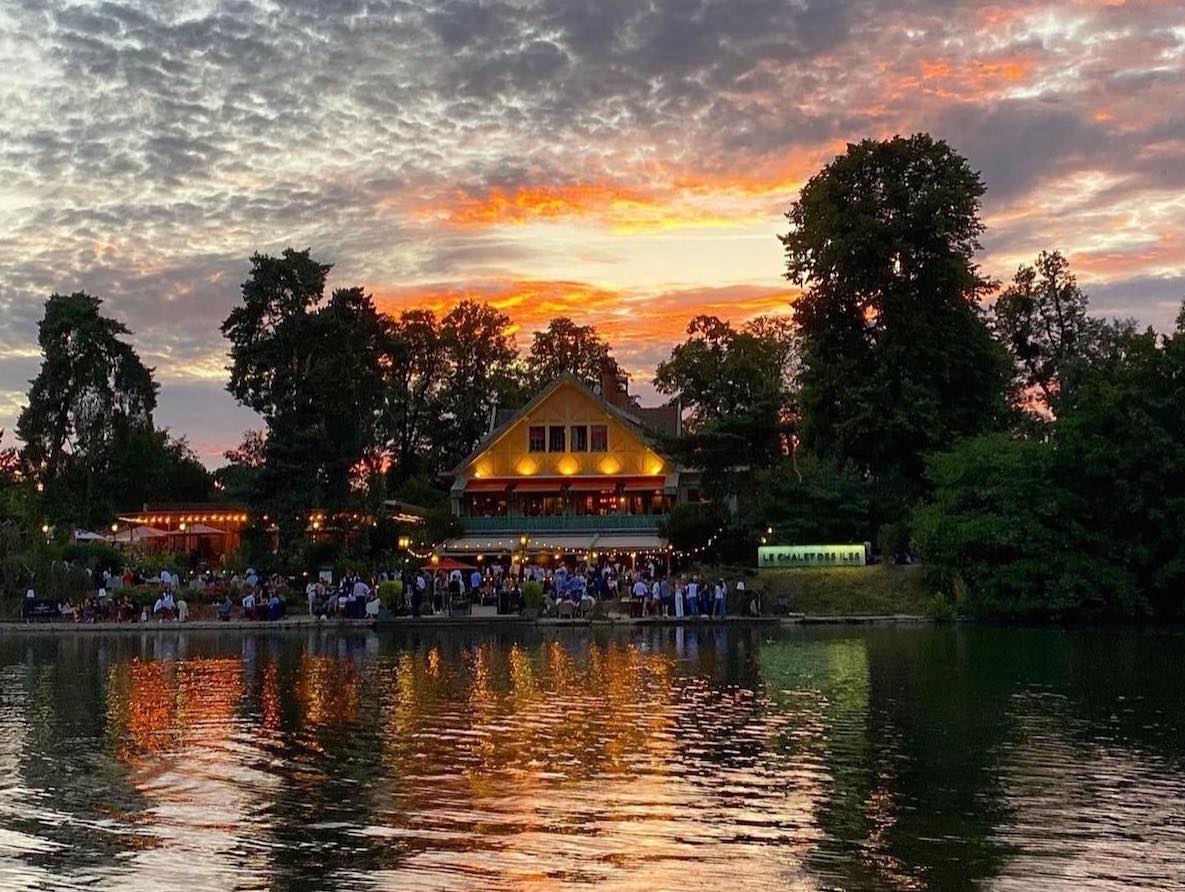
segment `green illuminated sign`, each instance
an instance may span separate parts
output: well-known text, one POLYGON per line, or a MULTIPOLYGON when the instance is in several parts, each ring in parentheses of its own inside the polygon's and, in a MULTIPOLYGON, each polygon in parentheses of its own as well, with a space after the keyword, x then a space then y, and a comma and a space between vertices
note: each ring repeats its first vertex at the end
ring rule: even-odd
POLYGON ((865 547, 861 544, 847 545, 809 545, 763 546, 758 549, 758 568, 782 568, 836 566, 863 566, 865 562, 865 547))

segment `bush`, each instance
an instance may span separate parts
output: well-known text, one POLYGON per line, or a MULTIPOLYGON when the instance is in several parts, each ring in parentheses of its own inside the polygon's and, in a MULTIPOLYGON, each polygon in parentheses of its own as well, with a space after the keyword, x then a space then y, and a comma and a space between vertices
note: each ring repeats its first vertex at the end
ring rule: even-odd
POLYGON ((523 588, 523 600, 524 606, 528 609, 540 610, 544 602, 544 592, 542 584, 536 581, 532 580, 526 583, 523 588))
POLYGON ((189 557, 185 552, 143 551, 129 558, 130 565, 146 576, 158 576, 163 569, 174 573, 189 566, 189 557))
POLYGON ((927 602, 925 615, 936 622, 953 622, 957 617, 957 606, 941 594, 936 594, 927 602))
POLYGON ((161 587, 152 585, 134 585, 121 587, 116 593, 116 597, 123 597, 137 608, 147 608, 150 612, 161 592, 161 587))
POLYGON ((97 575, 101 575, 103 570, 107 570, 114 574, 119 574, 125 565, 123 554, 113 546, 97 542, 73 543, 65 545, 62 550, 62 559, 87 568, 97 575))
POLYGON ((380 600, 384 607, 393 612, 397 612, 403 608, 403 584, 400 580, 383 582, 378 585, 378 592, 380 600))

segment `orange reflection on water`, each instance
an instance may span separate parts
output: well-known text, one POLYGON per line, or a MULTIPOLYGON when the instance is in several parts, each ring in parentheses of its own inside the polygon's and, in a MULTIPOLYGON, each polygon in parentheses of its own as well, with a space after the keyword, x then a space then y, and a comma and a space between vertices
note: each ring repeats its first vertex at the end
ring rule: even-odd
POLYGON ((188 659, 182 662, 136 660, 111 667, 107 692, 107 717, 109 736, 115 743, 119 758, 130 761, 140 754, 170 751, 192 745, 213 744, 220 735, 229 731, 243 695, 242 660, 237 658, 188 659))
POLYGON ((303 723, 309 726, 342 725, 352 722, 357 716, 359 700, 360 672, 357 664, 351 661, 306 653, 302 655, 297 672, 295 691, 303 723))

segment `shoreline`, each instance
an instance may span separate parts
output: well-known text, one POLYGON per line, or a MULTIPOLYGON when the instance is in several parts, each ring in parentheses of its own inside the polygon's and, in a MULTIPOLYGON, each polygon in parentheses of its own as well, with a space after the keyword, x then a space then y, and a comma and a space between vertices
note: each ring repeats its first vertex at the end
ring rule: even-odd
POLYGON ((126 623, 88 623, 0 621, 0 635, 21 634, 81 635, 106 632, 153 634, 180 632, 234 631, 240 633, 252 632, 345 631, 372 630, 381 632, 408 629, 418 630, 450 627, 484 629, 541 628, 629 628, 659 626, 706 628, 740 626, 778 627, 808 625, 916 625, 934 622, 927 617, 907 614, 834 616, 790 614, 785 616, 727 617, 723 619, 656 617, 600 619, 527 618, 518 616, 451 616, 399 617, 385 621, 362 619, 321 620, 309 617, 290 618, 273 622, 248 620, 126 623))

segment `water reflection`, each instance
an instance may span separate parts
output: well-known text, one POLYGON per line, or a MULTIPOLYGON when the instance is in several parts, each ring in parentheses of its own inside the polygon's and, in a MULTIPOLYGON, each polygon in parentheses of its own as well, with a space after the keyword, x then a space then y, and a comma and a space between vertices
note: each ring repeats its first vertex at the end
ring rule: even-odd
POLYGON ((0 642, 0 886, 52 888, 287 888, 302 882, 342 889, 523 889, 594 885, 615 889, 757 888, 944 889, 983 887, 1112 888, 1185 884, 1183 686, 1163 679, 1179 668, 1179 636, 998 630, 803 630, 771 635, 753 630, 648 629, 634 634, 412 635, 385 638, 371 634, 15 636, 0 642))

